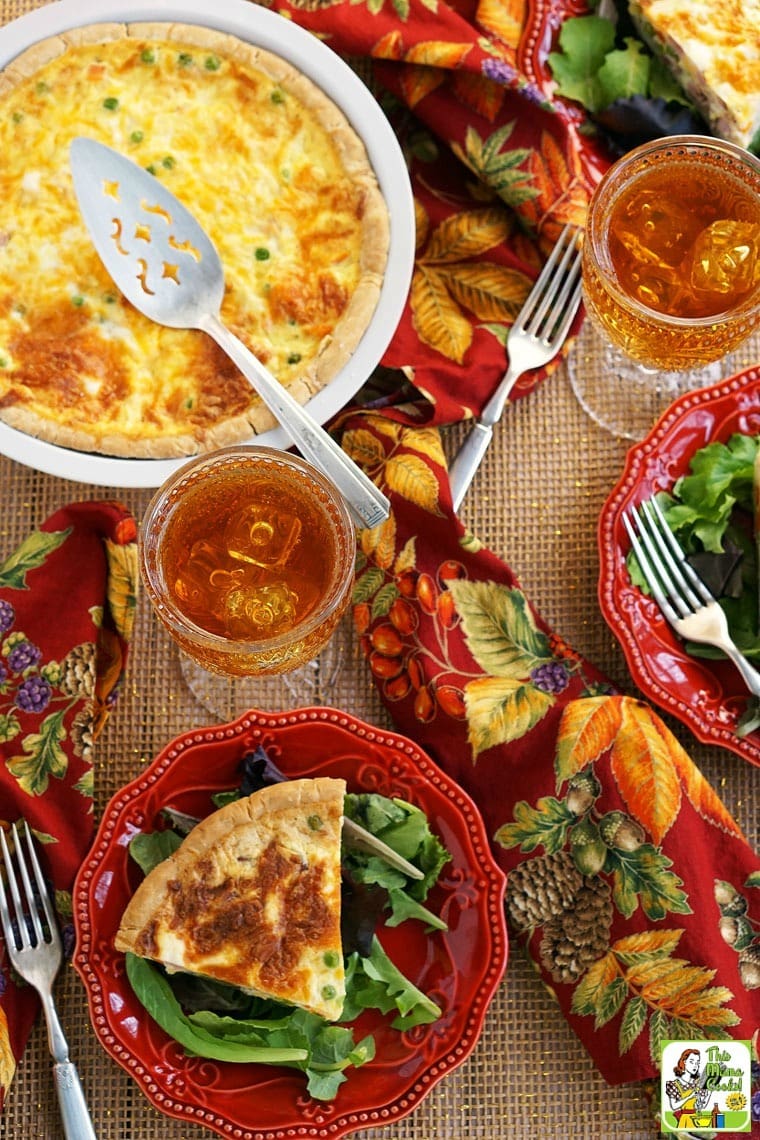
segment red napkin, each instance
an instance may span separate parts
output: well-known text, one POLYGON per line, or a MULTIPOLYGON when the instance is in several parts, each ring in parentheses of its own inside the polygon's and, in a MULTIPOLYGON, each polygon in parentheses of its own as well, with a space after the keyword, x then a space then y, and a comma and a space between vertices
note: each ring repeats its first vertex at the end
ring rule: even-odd
MULTIPOLYGON (((344 417, 342 444, 389 493, 394 513, 384 526, 362 533, 355 617, 376 682, 399 729, 419 741, 480 805, 501 864, 508 873, 509 920, 604 1077, 613 1084, 656 1076, 662 1038, 751 1038, 760 1021, 760 861, 711 787, 651 707, 613 692, 605 678, 546 626, 526 598, 513 571, 486 550, 467 549, 453 511, 440 440, 429 425, 457 421, 481 410, 504 371, 506 333, 562 223, 583 223, 590 188, 608 163, 604 150, 581 132, 579 115, 552 104, 545 63, 549 25, 544 4, 471 2, 383 4, 358 8, 348 0, 323 6, 282 3, 278 8, 360 67, 386 108, 408 159, 417 209, 417 249, 413 283, 405 315, 383 362, 389 371, 372 405, 378 413, 344 417)), ((532 373, 517 386, 516 397, 528 391, 544 373, 532 373)))
MULTIPOLYGON (((416 205, 417 253, 409 304, 382 363, 389 369, 402 369, 415 388, 403 390, 400 371, 387 379, 398 383, 387 415, 411 423, 451 423, 481 411, 505 370, 504 344, 508 328, 524 302, 547 251, 566 222, 583 225, 590 190, 609 160, 598 143, 579 134, 577 114, 558 110, 534 80, 538 42, 546 42, 545 4, 492 3, 488 0, 430 4, 418 1, 357 6, 350 0, 321 5, 304 2, 278 4, 278 10, 318 35, 333 50, 360 67, 395 129, 410 168, 416 205)), ((527 394, 550 368, 520 378, 511 398, 527 394)))
POLYGON ((470 551, 462 544, 463 528, 453 515, 444 458, 431 433, 389 423, 383 416, 358 415, 344 427, 343 447, 358 458, 374 453, 369 469, 382 476, 394 510, 387 524, 363 533, 354 616, 373 675, 399 730, 418 741, 471 795, 483 814, 498 861, 508 874, 507 909, 512 931, 523 940, 549 988, 605 1079, 614 1084, 653 1077, 658 1072, 659 1042, 667 1038, 751 1039, 760 1022, 760 864, 724 805, 670 731, 647 704, 615 693, 606 679, 547 626, 529 602, 512 570, 485 549, 470 551))
MULTIPOLYGON (((49 874, 69 950, 73 936, 70 890, 93 835, 93 746, 114 704, 125 665, 135 610, 137 575, 136 524, 126 508, 117 502, 80 502, 57 511, 0 564, 0 825, 6 829, 22 818, 27 820, 43 851, 43 869, 49 874)), ((3 940, 0 962, 0 1108, 38 1008, 37 993, 17 979, 8 961, 3 940)))

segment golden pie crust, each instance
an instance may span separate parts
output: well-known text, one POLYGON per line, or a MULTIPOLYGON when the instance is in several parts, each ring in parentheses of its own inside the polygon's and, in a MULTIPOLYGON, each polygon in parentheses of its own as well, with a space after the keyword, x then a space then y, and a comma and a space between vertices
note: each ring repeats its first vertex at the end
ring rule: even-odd
POLYGON ((345 780, 321 777, 288 781, 264 788, 243 799, 232 801, 196 825, 174 854, 153 869, 139 885, 123 916, 114 947, 157 961, 171 970, 184 970, 238 986, 249 992, 304 1008, 333 1021, 340 1016, 346 992, 340 928, 341 896, 341 838, 345 780))
POLYGON ((226 286, 221 318, 301 404, 329 383, 350 358, 375 311, 388 253, 389 214, 363 144, 339 108, 315 83, 282 58, 228 34, 195 25, 141 22, 88 25, 41 41, 15 58, 0 75, 0 419, 16 428, 67 447, 110 455, 162 458, 192 454, 235 443, 275 426, 275 421, 239 371, 206 333, 161 327, 140 314, 120 294, 94 251, 76 202, 69 167, 69 144, 78 135, 97 139, 151 170, 197 216, 221 254, 226 286))

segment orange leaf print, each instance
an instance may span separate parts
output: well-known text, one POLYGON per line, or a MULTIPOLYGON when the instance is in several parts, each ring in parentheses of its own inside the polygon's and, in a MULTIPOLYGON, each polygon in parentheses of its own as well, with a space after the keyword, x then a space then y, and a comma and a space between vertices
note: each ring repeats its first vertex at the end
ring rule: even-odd
POLYGON ((578 1013, 589 1013, 597 1006, 599 997, 621 974, 613 951, 608 951, 604 956, 593 963, 589 968, 575 989, 572 999, 572 1011, 578 1013))
POLYGON ((558 792, 563 783, 579 771, 599 758, 612 744, 623 720, 620 705, 621 698, 603 696, 576 700, 569 702, 562 714, 558 733, 555 763, 558 792))
POLYGON ((677 946, 684 931, 676 928, 675 930, 650 930, 639 932, 620 938, 613 943, 611 948, 621 960, 631 962, 669 956, 677 946))
POLYGON ((430 513, 440 515, 440 510, 438 505, 440 489, 438 479, 427 463, 417 455, 407 453, 390 458, 386 465, 386 483, 389 490, 400 494, 406 499, 430 513))
POLYGON ((416 44, 406 53, 405 60, 410 63, 453 70, 461 66, 471 50, 471 44, 455 44, 445 41, 438 41, 430 40, 416 44))
POLYGON ((510 321, 516 316, 530 289, 531 281, 527 276, 513 269, 487 262, 477 263, 472 262, 441 269, 441 275, 453 297, 481 321, 510 321))
POLYGON ((410 298, 414 326, 420 340, 450 359, 462 363, 472 340, 472 326, 449 295, 445 283, 435 269, 420 264, 413 276, 410 298))
POLYGON ((665 958, 639 964, 628 969, 625 974, 626 981, 630 986, 643 988, 661 982, 663 977, 689 966, 688 960, 679 958, 665 958))
POLYGON ((543 131, 541 137, 541 154, 548 174, 554 188, 558 191, 564 191, 570 183, 572 178, 565 156, 555 139, 549 132, 543 131))
POLYGON ((97 674, 95 684, 95 693, 99 701, 105 705, 108 696, 113 690, 124 668, 124 660, 121 642, 114 632, 106 627, 102 627, 98 630, 97 639, 97 674))
POLYGON ((460 101, 465 105, 484 117, 490 122, 494 121, 504 102, 505 90, 503 86, 484 76, 473 72, 458 72, 454 79, 454 91, 460 101))
POLYGON ((511 248, 516 257, 521 261, 539 271, 544 263, 535 242, 525 234, 521 232, 515 234, 511 242, 511 248))
POLYGON ((481 321, 509 322, 514 319, 527 295, 531 282, 525 275, 515 270, 487 262, 461 264, 439 269, 441 276, 453 298, 481 321))
POLYGON ((705 1029, 724 1028, 738 1024, 740 1019, 732 1010, 723 1008, 717 1009, 697 1007, 694 1012, 679 1016, 705 1029))
POLYGON ((104 543, 108 568, 107 596, 112 618, 116 629, 126 641, 131 640, 136 612, 138 583, 139 579, 137 543, 133 542, 123 545, 105 539, 104 543))
POLYGON ((405 99, 410 108, 414 108, 420 101, 443 83, 445 79, 445 72, 437 68, 412 65, 405 69, 401 82, 405 99))
POLYGON ((364 528, 358 531, 359 543, 362 551, 368 558, 373 557, 377 565, 384 569, 389 569, 393 563, 395 555, 396 537, 396 520, 392 515, 379 525, 370 529, 364 528))
POLYGON ((536 203, 544 212, 548 212, 561 192, 554 183, 541 153, 535 150, 529 155, 529 164, 532 182, 539 192, 536 198, 536 203))
POLYGON ((376 468, 385 461, 385 449, 382 443, 372 431, 362 428, 348 429, 342 436, 342 447, 351 458, 358 463, 366 470, 371 470, 376 468))
POLYGON ((16 1070, 16 1061, 11 1046, 7 1018, 4 1010, 0 1007, 0 1107, 7 1093, 16 1070))
POLYGON ((504 242, 510 235, 512 228, 512 219, 506 210, 491 207, 457 213, 444 220, 435 230, 424 255, 424 263, 452 263, 478 256, 504 242))
POLYGON ((648 706, 630 698, 622 698, 623 718, 622 726, 611 751, 610 768, 628 808, 651 835, 654 843, 658 846, 676 818, 681 804, 681 788, 677 770, 673 760, 673 752, 678 743, 664 724, 648 706))
POLYGON ((446 466, 446 459, 439 428, 431 426, 431 427, 414 428, 402 427, 399 439, 401 446, 412 449, 427 457, 442 468, 446 466))
POLYGON ((372 57, 377 58, 400 61, 403 57, 404 51, 403 39, 399 30, 393 30, 376 42, 370 53, 372 57))
POLYGON ((544 217, 552 215, 553 229, 547 229, 546 236, 551 243, 555 240, 562 225, 567 222, 582 226, 585 220, 588 198, 588 192, 579 177, 570 171, 564 154, 551 134, 543 132, 541 138, 541 151, 531 151, 528 162, 532 183, 538 191, 536 198, 527 204, 531 218, 539 228, 543 228, 544 217))
POLYGON ((527 0, 479 0, 476 13, 476 22, 487 32, 500 40, 507 45, 516 49, 519 44, 521 34, 526 21, 527 9, 527 0))
POLYGON ((714 971, 708 971, 696 966, 686 966, 669 971, 657 980, 643 987, 640 995, 651 1004, 658 1004, 663 1008, 672 1010, 684 1008, 687 998, 705 989, 714 977, 714 971))
MULTIPOLYGON (((723 1003, 732 999, 734 995, 727 987, 720 986, 710 988, 706 987, 695 996, 685 995, 683 1000, 674 1004, 673 1013, 677 1016, 687 1018, 694 1021, 698 1024, 720 1024, 720 1020, 711 1021, 716 1013, 720 1018, 728 1014, 735 1017, 730 1011, 718 1009, 723 1003)), ((722 1024, 733 1024, 733 1020, 722 1024)))
POLYGON ((416 197, 414 201, 415 225, 415 252, 419 252, 424 246, 428 238, 430 226, 430 220, 427 212, 416 197))
POLYGON ((402 441, 404 433, 404 427, 399 423, 392 421, 381 415, 367 413, 364 418, 366 423, 370 426, 373 432, 377 435, 398 443, 402 441))
POLYGON ((672 752, 672 760, 676 768, 686 795, 694 808, 701 817, 727 833, 743 839, 743 833, 715 791, 705 778, 697 766, 678 742, 674 741, 672 752))

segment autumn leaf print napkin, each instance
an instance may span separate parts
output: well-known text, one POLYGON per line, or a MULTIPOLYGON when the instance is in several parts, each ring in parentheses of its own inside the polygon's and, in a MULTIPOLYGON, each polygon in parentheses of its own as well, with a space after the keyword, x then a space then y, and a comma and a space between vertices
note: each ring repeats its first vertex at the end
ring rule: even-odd
POLYGON ((545 624, 522 590, 513 571, 464 532, 453 512, 445 462, 436 431, 393 424, 378 414, 357 414, 344 425, 343 446, 381 483, 391 499, 392 515, 382 526, 361 532, 354 617, 373 676, 398 729, 418 742, 470 793, 483 815, 497 860, 508 875, 507 909, 511 932, 524 943, 543 979, 606 1080, 613 1084, 653 1078, 658 1073, 661 1040, 751 1038, 760 1024, 760 862, 719 797, 667 727, 647 704, 615 692, 605 678, 545 624))
MULTIPOLYGON (((566 222, 582 226, 590 190, 607 160, 596 142, 580 133, 578 120, 550 102, 551 78, 536 58, 535 44, 544 42, 545 2, 462 0, 449 4, 425 0, 402 0, 398 2, 283 0, 276 9, 312 32, 355 67, 380 102, 396 132, 410 170, 416 207, 417 246, 410 300, 383 361, 393 393, 388 415, 409 423, 451 423, 480 412, 505 370, 505 344, 508 328, 524 302, 546 255, 566 222)), ((554 365, 519 379, 511 398, 525 396, 554 365)))
MULTIPOLYGON (((94 834, 92 749, 114 703, 125 666, 135 611, 137 572, 136 523, 125 507, 116 502, 78 502, 57 511, 0 564, 0 824, 5 829, 25 818, 36 837, 46 873, 52 885, 67 948, 72 949, 71 887, 94 834)), ((35 991, 18 980, 7 958, 3 940, 0 961, 0 1106, 9 1086, 39 1005, 35 991)))

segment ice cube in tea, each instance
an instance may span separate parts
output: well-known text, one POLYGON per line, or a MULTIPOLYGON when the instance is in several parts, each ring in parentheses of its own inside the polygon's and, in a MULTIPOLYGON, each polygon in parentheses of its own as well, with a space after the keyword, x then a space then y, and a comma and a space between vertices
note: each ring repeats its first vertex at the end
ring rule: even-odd
POLYGON ((630 197, 616 222, 615 236, 636 264, 677 267, 693 244, 700 230, 700 223, 692 211, 658 190, 643 189, 630 197))
POLYGON ((208 608, 219 608, 211 599, 220 599, 231 589, 241 581, 245 571, 234 564, 226 565, 223 547, 206 539, 200 539, 192 543, 182 559, 177 562, 174 588, 178 598, 184 603, 190 613, 201 614, 208 608))
POLYGON ((625 201, 617 216, 610 234, 610 245, 618 276, 626 291, 647 307, 666 312, 678 311, 682 299, 683 287, 681 264, 691 250, 700 230, 700 222, 691 211, 658 190, 639 188, 625 201))
POLYGON ((244 584, 235 587, 225 594, 220 611, 215 612, 228 636, 242 640, 257 640, 275 636, 293 627, 297 617, 298 597, 283 580, 266 584, 244 584))
POLYGON ((227 523, 224 533, 224 541, 232 559, 259 567, 277 568, 286 565, 300 537, 302 525, 298 517, 292 512, 277 506, 269 496, 249 503, 234 512, 227 523))
POLYGON ((637 269, 631 269, 631 293, 643 304, 659 311, 673 312, 678 310, 684 290, 682 272, 665 264, 647 264, 637 269))
POLYGON ((686 266, 690 283, 694 289, 724 298, 724 308, 760 284, 760 225, 729 219, 720 219, 705 228, 698 236, 690 253, 686 266))

